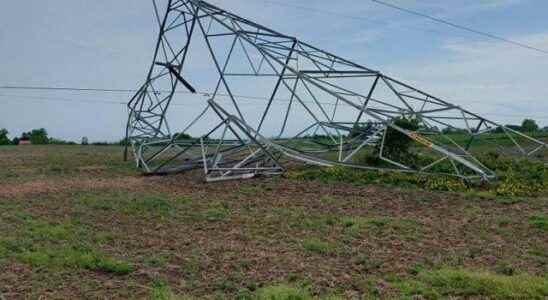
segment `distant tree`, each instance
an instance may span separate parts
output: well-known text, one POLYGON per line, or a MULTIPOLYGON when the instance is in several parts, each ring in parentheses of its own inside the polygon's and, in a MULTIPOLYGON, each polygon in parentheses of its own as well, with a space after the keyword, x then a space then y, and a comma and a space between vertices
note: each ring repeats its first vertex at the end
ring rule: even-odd
POLYGON ((509 124, 504 126, 512 130, 517 131, 522 131, 522 127, 518 125, 513 125, 509 124))
POLYGON ((128 139, 126 138, 121 139, 118 143, 118 145, 123 146, 129 145, 128 139))
POLYGON ((85 137, 82 137, 81 144, 82 145, 89 145, 89 141, 87 137, 83 136, 85 137))
POLYGON ((21 140, 29 141, 31 136, 31 132, 23 132, 20 139, 21 140))
POLYGON ((442 131, 443 134, 458 134, 467 133, 469 132, 465 129, 459 128, 448 127, 445 127, 442 131))
POLYGON ((11 142, 12 145, 19 145, 20 138, 18 137, 14 137, 11 142))
POLYGON ((55 145, 76 145, 76 143, 72 141, 68 141, 60 139, 54 138, 49 138, 48 143, 48 144, 55 145))
POLYGON ((493 133, 497 134, 504 133, 504 131, 502 127, 500 126, 498 127, 497 127, 493 130, 490 132, 493 133))
POLYGON ((522 123, 521 128, 523 132, 534 132, 538 131, 539 127, 534 119, 524 119, 522 123))
POLYGON ((39 128, 41 129, 33 129, 30 133, 30 138, 31 144, 35 145, 39 145, 48 144, 49 140, 47 131, 43 128, 39 128))
POLYGON ((182 133, 175 133, 174 136, 176 140, 183 140, 192 139, 191 135, 190 135, 186 133, 180 132, 182 133))
POLYGON ((547 132, 548 132, 548 126, 545 127, 544 128, 543 126, 542 131, 547 132))
POLYGON ((368 122, 364 124, 355 123, 352 128, 349 134, 349 137, 352 138, 356 137, 365 133, 372 129, 373 124, 370 122, 368 122))
POLYGON ((8 133, 9 133, 7 129, 2 128, 1 130, 0 128, 0 145, 9 145, 11 143, 8 137, 8 133))

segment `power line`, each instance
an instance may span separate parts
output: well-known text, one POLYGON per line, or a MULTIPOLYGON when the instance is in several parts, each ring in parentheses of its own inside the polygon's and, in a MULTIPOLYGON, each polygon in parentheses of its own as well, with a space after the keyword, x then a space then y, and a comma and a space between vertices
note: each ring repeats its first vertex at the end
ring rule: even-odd
MULTIPOLYGON (((327 15, 332 15, 337 17, 341 17, 361 21, 365 21, 371 24, 378 25, 381 21, 369 19, 361 16, 357 16, 335 12, 327 10, 320 9, 304 6, 292 4, 284 3, 276 1, 270 0, 260 0, 260 1, 274 5, 284 7, 288 7, 306 11, 307 12, 312 12, 327 15)), ((409 30, 419 31, 441 35, 446 35, 446 33, 439 31, 430 29, 420 28, 412 26, 405 26, 401 24, 395 24, 397 27, 409 30)), ((391 23, 387 23, 387 25, 395 25, 391 23)))
MULTIPOLYGON (((75 98, 67 99, 69 98, 35 96, 23 95, 0 94, 0 97, 9 98, 16 98, 26 100, 24 99, 47 101, 70 102, 77 102, 94 103, 123 105, 127 105, 127 102, 118 101, 102 100, 95 100, 75 98)), ((200 106, 207 103, 206 101, 202 103, 173 103, 170 105, 177 106, 200 106)), ((256 103, 258 102, 251 103, 243 103, 243 105, 262 105, 262 103, 256 103)))
MULTIPOLYGON (((117 89, 95 88, 64 87, 43 86, 0 86, 0 89, 17 90, 33 90, 56 91, 93 92, 134 93, 140 91, 135 89, 117 89)), ((232 97, 237 99, 269 101, 271 99, 267 97, 233 94, 232 97)), ((192 92, 178 90, 173 93, 182 94, 197 95, 205 97, 210 97, 214 94, 211 92, 198 91, 197 93, 190 93, 192 92)), ((474 104, 480 104, 490 106, 505 107, 505 104, 490 103, 486 103, 483 101, 474 101, 468 100, 467 103, 474 104)), ((230 94, 222 93, 217 93, 216 97, 231 97, 230 94)), ((274 98, 275 101, 287 102, 291 101, 290 99, 274 98)), ((168 90, 156 90, 155 92, 160 94, 163 93, 172 93, 168 90)), ((331 105, 335 105, 332 103, 328 103, 320 102, 320 104, 331 105)), ((304 101, 304 103, 313 104, 316 102, 304 101)), ((341 103, 340 105, 345 105, 347 104, 341 103)), ((122 103, 126 105, 126 102, 122 103)))
POLYGON ((20 95, 0 94, 0 97, 4 97, 24 99, 39 100, 48 101, 69 102, 75 102, 96 103, 109 104, 124 105, 127 103, 115 101, 101 100, 79 99, 71 99, 55 97, 56 98, 50 97, 34 96, 20 95))
MULTIPOLYGON (((34 96, 22 95, 18 95, 0 94, 0 97, 9 98, 15 98, 25 100, 25 99, 34 100, 46 101, 65 102, 76 102, 91 103, 95 104, 99 103, 102 104, 127 105, 126 102, 117 101, 103 100, 99 100, 83 99, 75 98, 67 99, 69 98, 52 97, 34 96)), ((171 105, 178 106, 196 106, 203 105, 199 103, 195 103, 177 104, 175 103, 171 105)), ((204 104, 208 104, 205 101, 204 104)))
POLYGON ((292 4, 269 0, 261 0, 261 1, 273 4, 278 6, 287 7, 293 8, 306 11, 309 12, 314 12, 327 15, 330 15, 352 19, 364 21, 374 24, 378 24, 378 22, 370 19, 359 16, 355 16, 346 14, 339 13, 327 10, 320 9, 304 6, 292 4))
MULTIPOLYGON (((130 89, 115 89, 93 88, 84 88, 66 87, 26 86, 0 86, 0 89, 17 90, 34 90, 57 91, 72 91, 79 92, 83 91, 88 92, 111 92, 132 93, 137 92, 140 90, 130 89)), ((257 96, 245 95, 231 94, 235 98, 247 100, 270 100, 270 98, 257 96)), ((195 95, 201 95, 199 96, 209 97, 213 95, 213 92, 208 92, 198 91, 197 93, 193 93, 186 91, 175 91, 175 93, 195 95)), ((224 93, 217 93, 216 96, 221 97, 230 97, 231 95, 224 93)), ((167 90, 156 90, 155 93, 171 93, 171 91, 167 90)), ((280 101, 289 102, 291 99, 284 99, 276 98, 273 100, 280 101)), ((327 105, 331 105, 328 102, 327 105)))
MULTIPOLYGON (((411 14, 432 20, 433 21, 440 23, 462 30, 514 45, 523 48, 546 54, 548 54, 548 50, 541 49, 530 45, 512 40, 493 34, 481 31, 467 26, 461 25, 439 18, 398 6, 393 4, 378 0, 370 0, 376 3, 411 14)), ((364 17, 346 14, 304 6, 278 2, 279 1, 265 0, 259 0, 261 1, 279 6, 289 7, 302 10, 341 17, 369 22, 370 23, 378 24, 379 22, 364 17)), ((417 28, 416 27, 404 26, 410 29, 439 34, 442 33, 437 31, 417 28)), ((405 27, 400 25, 399 27, 405 27)))
MULTIPOLYGON (((45 101, 68 102, 76 102, 109 104, 122 105, 126 105, 126 102, 113 100, 96 100, 76 98, 46 97, 42 96, 14 95, 6 94, 0 94, 0 97, 8 98, 7 97, 13 98, 45 101)), ((132 92, 137 90, 109 89, 92 88, 48 87, 18 87, 18 89, 41 90, 52 90, 75 91, 83 91, 81 90, 99 92, 117 92, 121 91, 128 92, 132 92)), ((488 115, 500 117, 523 118, 534 118, 543 120, 548 119, 548 116, 523 115, 511 114, 489 113, 484 113, 484 115, 488 115)), ((204 102, 205 103, 172 103, 171 106, 201 106, 208 103, 204 102)), ((268 100, 271 98, 248 96, 242 96, 232 95, 236 98, 244 97, 248 100, 268 100)), ((262 105, 262 103, 252 102, 242 103, 242 105, 262 105)), ((281 102, 289 102, 289 99, 274 99, 281 102)), ((217 94, 221 97, 229 97, 229 94, 217 94)), ((316 102, 302 101, 307 104, 314 104, 316 102)), ((326 105, 335 105, 332 103, 320 103, 326 105)), ((189 92, 179 91, 181 93, 190 94, 189 92)), ((6 88, 1 86, 0 85, 0 89, 6 88)), ((282 105, 281 103, 277 103, 278 105, 282 105)), ((276 106, 276 103, 271 104, 276 106)), ((338 105, 344 105, 343 103, 338 105)))
MULTIPOLYGON (((60 87, 36 86, 0 86, 0 89, 17 90, 34 90, 57 91, 63 91, 86 92, 102 92, 125 93, 134 93, 140 91, 135 89, 115 89, 93 88, 60 87)), ((246 95, 240 95, 232 94, 236 98, 255 100, 269 100, 270 98, 254 96, 246 95)), ((202 96, 209 97, 213 93, 200 91, 196 93, 192 93, 187 91, 175 91, 175 93, 188 94, 197 94, 202 96)), ((167 90, 156 90, 155 93, 171 93, 171 91, 167 90)), ((230 96, 229 94, 217 93, 217 96, 221 96, 226 97, 230 96)), ((283 99, 288 101, 290 99, 283 99)))
POLYGON ((512 44, 516 46, 535 51, 546 54, 548 54, 548 50, 541 49, 530 45, 512 40, 493 34, 471 28, 471 27, 458 24, 436 17, 432 16, 416 11, 412 10, 379 0, 370 0, 376 3, 410 14, 429 19, 436 22, 440 23, 462 30, 470 32, 507 43, 512 44))
POLYGON ((29 86, 0 86, 0 89, 24 90, 40 90, 63 91, 74 91, 97 92, 121 92, 126 93, 133 92, 137 92, 137 90, 125 89, 112 89, 90 88, 85 88, 63 87, 49 87, 29 86))

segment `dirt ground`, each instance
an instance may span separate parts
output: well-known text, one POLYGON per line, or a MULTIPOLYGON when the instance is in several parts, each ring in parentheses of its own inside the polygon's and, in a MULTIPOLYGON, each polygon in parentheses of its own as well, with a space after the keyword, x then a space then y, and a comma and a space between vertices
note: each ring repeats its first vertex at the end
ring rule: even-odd
MULTIPOLYGON (((423 274, 444 268, 510 276, 524 275, 545 279, 548 273, 548 234, 544 223, 548 210, 548 198, 524 199, 483 199, 472 194, 432 192, 415 189, 371 185, 359 187, 351 184, 330 184, 277 177, 207 184, 200 181, 200 172, 158 177, 141 177, 130 164, 121 162, 121 149, 115 147, 33 146, 0 148, 0 299, 134 299, 159 298, 158 289, 169 288, 170 294, 202 298, 230 298, 251 295, 263 287, 283 284, 307 289, 312 296, 335 295, 345 298, 373 297, 386 298, 422 298, 437 297, 419 290, 432 288, 433 282, 421 282, 423 274)), ((482 296, 438 289, 443 297, 482 296)))

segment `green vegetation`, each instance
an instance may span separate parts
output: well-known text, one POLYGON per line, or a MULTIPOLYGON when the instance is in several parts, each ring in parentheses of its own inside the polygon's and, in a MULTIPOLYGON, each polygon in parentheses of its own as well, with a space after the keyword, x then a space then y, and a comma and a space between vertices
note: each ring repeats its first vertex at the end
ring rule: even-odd
POLYGON ((193 299, 190 297, 183 296, 177 295, 175 294, 166 283, 160 281, 156 281, 152 286, 152 289, 150 297, 151 300, 188 300, 193 299))
MULTIPOLYGON (((392 160, 402 163, 411 163, 417 159, 415 154, 411 152, 411 147, 414 143, 414 141, 404 134, 390 127, 388 127, 385 137, 385 141, 382 155, 392 160)), ((419 129, 419 119, 396 118, 393 122, 394 125, 409 131, 415 131, 419 129)), ((380 142, 376 147, 375 153, 380 153, 380 142)))
POLYGON ((427 272, 420 275, 418 281, 410 284, 413 290, 419 294, 423 294, 430 298, 435 298, 451 296, 470 297, 484 297, 498 299, 545 299, 548 295, 548 279, 526 275, 519 275, 511 276, 497 275, 485 272, 473 272, 465 270, 459 270, 443 268, 439 270, 427 272))
POLYGON ((521 126, 521 130, 524 132, 535 132, 539 130, 539 126, 537 124, 535 120, 531 119, 524 119, 521 126))
POLYGON ((133 268, 130 264, 112 259, 100 252, 84 249, 57 248, 59 249, 42 249, 38 251, 27 250, 16 255, 16 258, 22 262, 27 263, 34 267, 59 267, 75 269, 86 269, 96 271, 101 271, 118 275, 124 275, 132 272, 133 268))
POLYGON ((94 244, 99 240, 97 235, 92 234, 87 227, 77 222, 67 222, 60 224, 52 224, 37 220, 24 215, 21 219, 13 220, 22 224, 21 231, 16 239, 9 234, 0 239, 0 253, 7 257, 12 257, 23 263, 25 263, 37 268, 43 268, 86 269, 96 271, 101 271, 118 275, 124 275, 132 272, 133 268, 131 264, 115 259, 95 248, 94 244))
POLYGON ((303 241, 302 242, 302 247, 306 250, 310 252, 321 254, 330 254, 334 252, 335 251, 335 247, 329 243, 316 239, 307 239, 303 241))
MULTIPOLYGON (((445 299, 450 298, 545 299, 548 274, 547 205, 544 189, 536 193, 536 199, 525 196, 501 196, 492 188, 475 186, 470 188, 451 178, 425 178, 403 174, 307 168, 290 171, 290 179, 281 177, 207 184, 195 181, 193 174, 152 177, 142 177, 135 174, 130 165, 121 162, 121 147, 98 147, 90 146, 62 146, 2 147, 0 166, 0 256, 0 278, 4 298, 15 295, 33 299, 48 297, 62 298, 179 299, 356 299, 445 299), (455 191, 451 193, 426 192, 412 187, 455 191), (366 186, 377 182, 386 186, 366 186)), ((487 161, 503 174, 515 173, 508 183, 523 179, 529 184, 519 187, 521 193, 545 180, 545 170, 535 163, 516 164, 502 157, 493 156, 487 161)))
POLYGON ((2 128, 1 130, 0 128, 0 145, 9 145, 11 143, 8 137, 8 133, 9 133, 6 129, 2 128))
POLYGON ((407 219, 381 218, 348 217, 342 218, 341 223, 344 227, 347 234, 359 237, 365 233, 386 235, 391 234, 396 234, 402 238, 409 239, 418 238, 421 234, 421 224, 416 221, 407 219))
POLYGON ((224 219, 228 216, 228 212, 226 209, 218 207, 214 207, 207 210, 201 215, 198 217, 200 217, 204 220, 212 222, 225 220, 224 219))
POLYGON ((182 133, 174 133, 173 136, 177 140, 188 140, 192 139, 192 136, 186 133, 180 132, 182 133))
MULTIPOLYGON (((235 299, 250 300, 314 300, 312 299, 321 300, 332 300, 343 299, 343 298, 332 296, 324 296, 316 297, 311 295, 310 292, 303 288, 294 287, 287 285, 277 285, 273 286, 269 286, 258 289, 255 293, 241 292, 235 299)), ((151 297, 152 300, 179 300, 196 299, 191 297, 178 295, 173 292, 166 284, 160 282, 154 284, 152 288, 151 297)))
POLYGON ((384 184, 394 186, 421 187, 429 190, 442 191, 466 191, 468 187, 460 180, 455 178, 439 176, 438 177, 428 176, 418 176, 413 174, 389 172, 385 173, 373 171, 361 171, 342 167, 322 168, 311 167, 289 172, 287 176, 292 179, 299 180, 319 180, 326 183, 333 182, 347 182, 355 185, 384 184))
MULTIPOLYGON (((499 275, 486 272, 473 272, 468 270, 444 268, 432 271, 421 271, 421 268, 416 268, 415 276, 411 279, 403 279, 391 276, 386 279, 386 283, 379 279, 380 284, 371 283, 368 292, 364 295, 366 299, 373 298, 404 299, 445 299, 450 297, 501 299, 545 299, 548 295, 548 279, 540 277, 519 274, 513 276, 499 275)), ((237 299, 263 300, 281 300, 344 299, 343 297, 330 295, 313 296, 307 288, 290 286, 285 284, 268 286, 259 289, 253 293, 240 293, 237 299)), ((191 299, 191 298, 174 294, 168 286, 162 283, 156 283, 153 287, 151 299, 164 300, 191 299)))
POLYGON ((489 168, 499 174, 500 178, 487 186, 466 186, 459 178, 446 176, 427 176, 408 173, 365 171, 356 170, 342 167, 325 168, 309 167, 292 171, 286 176, 298 180, 319 180, 323 182, 347 182, 355 185, 382 184, 393 186, 416 187, 434 191, 450 191, 454 192, 475 191, 494 196, 521 197, 536 197, 548 192, 548 167, 542 163, 526 160, 515 160, 492 152, 488 152, 479 158, 489 168))
POLYGON ((148 216, 165 217, 170 216, 172 211, 177 203, 178 199, 171 200, 171 201, 160 195, 137 195, 125 192, 120 192, 118 193, 95 195, 85 195, 76 199, 80 203, 81 203, 87 207, 99 210, 126 214, 136 216, 148 216))
POLYGON ((278 286, 274 286, 262 288, 257 291, 255 299, 260 300, 287 300, 291 299, 298 300, 304 300, 312 298, 308 292, 302 289, 292 287, 285 285, 280 285, 278 286))
MULTIPOLYGON (((48 131, 44 128, 34 129, 28 132, 24 132, 19 136, 14 137, 10 140, 8 136, 9 132, 5 129, 1 128, 0 131, 0 145, 19 145, 19 141, 29 141, 33 145, 77 145, 77 143, 73 141, 67 141, 59 138, 49 137, 48 131)), ((97 141, 90 144, 100 146, 116 145, 123 146, 127 144, 126 140, 122 138, 122 140, 114 142, 105 142, 97 141)), ((81 141, 81 145, 90 145, 89 141, 87 137, 82 137, 81 141)), ((187 136, 183 135, 183 139, 187 136)))
POLYGON ((46 129, 42 128, 38 129, 33 129, 32 131, 28 132, 24 132, 21 137, 22 140, 30 140, 31 144, 36 145, 42 145, 47 144, 49 143, 49 139, 48 134, 46 129))
POLYGON ((548 167, 542 163, 524 159, 518 160, 503 156, 493 152, 489 152, 478 158, 483 162, 485 166, 496 172, 500 176, 499 181, 494 184, 492 188, 493 192, 499 196, 514 196, 535 197, 545 192, 548 188, 548 167))
POLYGON ((548 215, 540 214, 536 214, 538 215, 531 216, 529 219, 530 224, 535 227, 543 231, 544 231, 548 232, 548 215))

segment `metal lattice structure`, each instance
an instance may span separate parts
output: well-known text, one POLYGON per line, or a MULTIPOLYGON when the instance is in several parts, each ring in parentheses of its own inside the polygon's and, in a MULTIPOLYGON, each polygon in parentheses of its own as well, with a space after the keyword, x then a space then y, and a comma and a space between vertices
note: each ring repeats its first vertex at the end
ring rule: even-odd
POLYGON ((310 45, 294 37, 280 33, 200 0, 167 0, 167 11, 162 15, 156 1, 155 8, 160 30, 153 61, 144 83, 128 105, 130 111, 127 133, 137 164, 145 173, 156 174, 203 168, 208 181, 242 178, 283 173, 290 160, 323 166, 345 166, 354 168, 451 175, 463 178, 488 180, 497 176, 474 155, 473 147, 489 145, 512 154, 531 157, 545 154, 548 146, 542 141, 506 127, 379 72, 310 45), (396 134, 401 139, 408 139, 413 145, 413 161, 393 152, 387 141, 396 134), (185 111, 171 119, 185 123, 181 131, 172 132, 167 119, 168 110, 175 100, 185 111), (199 111, 193 110, 186 99, 196 92, 195 86, 205 97, 199 111), (208 76, 187 67, 195 59, 214 70, 208 76), (411 129, 398 125, 402 119, 415 120, 417 127, 411 129), (257 96, 241 97, 253 90, 257 96), (252 110, 247 101, 254 99, 252 110))

